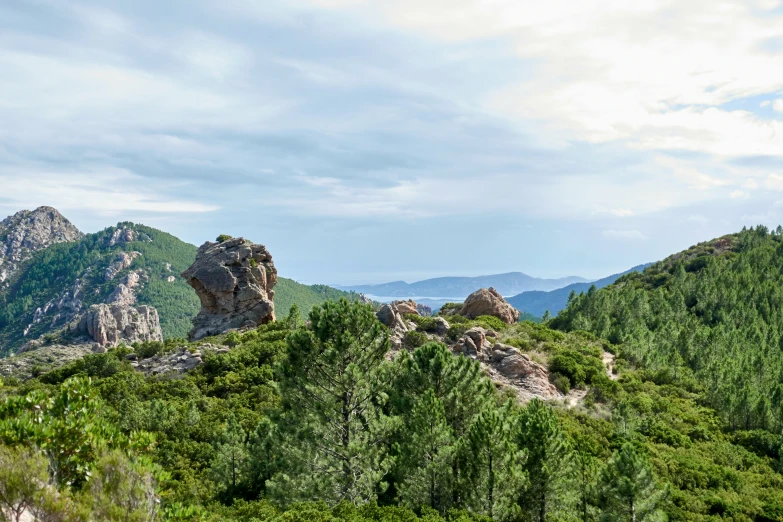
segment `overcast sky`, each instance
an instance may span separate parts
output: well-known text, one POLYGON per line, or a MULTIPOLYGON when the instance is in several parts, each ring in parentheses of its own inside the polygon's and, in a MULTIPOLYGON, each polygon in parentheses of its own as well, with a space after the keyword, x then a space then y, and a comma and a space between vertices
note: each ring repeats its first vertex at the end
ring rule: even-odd
POLYGON ((663 257, 695 243, 757 223, 774 226, 783 221, 783 3, 778 0, 622 0, 414 0, 156 1, 6 0, 0 3, 0 215, 42 205, 54 205, 84 231, 93 232, 126 219, 154 226, 197 245, 225 233, 267 244, 282 275, 306 282, 340 284, 519 271, 534 275, 599 277, 663 257))

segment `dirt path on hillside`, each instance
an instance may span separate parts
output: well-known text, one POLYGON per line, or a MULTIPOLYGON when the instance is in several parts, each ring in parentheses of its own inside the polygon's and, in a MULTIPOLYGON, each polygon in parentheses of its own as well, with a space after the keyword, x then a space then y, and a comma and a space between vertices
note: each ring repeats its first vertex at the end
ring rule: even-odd
POLYGON ((608 377, 612 380, 615 380, 619 377, 613 373, 615 360, 615 355, 608 352, 604 351, 602 355, 603 364, 606 368, 608 377))

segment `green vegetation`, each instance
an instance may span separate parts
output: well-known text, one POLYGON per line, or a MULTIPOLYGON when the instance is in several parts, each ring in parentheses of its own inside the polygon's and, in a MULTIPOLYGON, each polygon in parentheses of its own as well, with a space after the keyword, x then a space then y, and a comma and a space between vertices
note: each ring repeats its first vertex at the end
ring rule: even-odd
POLYGON ((780 228, 771 233, 763 226, 702 244, 653 265, 642 273, 628 274, 606 289, 573 296, 568 307, 551 323, 556 327, 568 330, 586 330, 622 346, 622 353, 632 362, 653 370, 670 372, 674 376, 692 378, 707 391, 708 403, 718 411, 729 426, 746 430, 761 429, 778 434, 783 428, 783 295, 783 239, 780 228))
POLYGON ((344 298, 352 302, 359 300, 359 294, 352 292, 347 292, 335 289, 326 285, 317 284, 313 285, 305 285, 290 279, 279 278, 274 290, 276 294, 274 298, 276 315, 280 317, 286 316, 294 304, 300 309, 303 319, 314 306, 323 304, 328 301, 335 301, 344 298))
MULTIPOLYGON (((71 292, 78 278, 85 284, 78 298, 83 302, 82 309, 86 309, 92 304, 105 301, 126 273, 141 269, 147 277, 138 293, 138 303, 152 305, 158 310, 164 337, 184 337, 191 326, 190 320, 199 310, 199 300, 191 288, 177 275, 191 264, 197 249, 171 235, 152 228, 131 223, 120 223, 97 233, 89 234, 76 242, 56 244, 35 254, 11 284, 8 290, 0 294, 0 344, 6 351, 16 349, 28 339, 33 339, 51 330, 51 319, 34 325, 25 338, 23 331, 32 321, 34 311, 49 302, 58 300, 67 291, 71 292), (117 252, 141 252, 128 268, 120 272, 109 282, 104 276, 105 269, 115 260, 117 252), (126 226, 135 232, 133 241, 110 246, 110 240, 115 231, 126 226), (171 275, 177 277, 172 283, 166 279, 171 275)), ((55 327, 64 328, 66 324, 58 323, 55 327)))
MULTIPOLYGON (((532 322, 505 326, 497 332, 500 342, 514 343, 542 361, 563 357, 576 385, 588 388, 583 408, 567 409, 534 401, 522 407, 498 392, 473 359, 452 354, 444 344, 429 342, 388 362, 388 335, 368 306, 342 301, 316 306, 309 315, 310 328, 303 325, 297 308, 288 318, 248 332, 229 334, 224 341, 234 346, 229 353, 204 352, 204 364, 178 378, 145 377, 131 369, 125 348, 88 356, 23 383, 9 378, 0 390, 0 457, 40 475, 33 484, 58 483, 55 497, 0 472, 0 488, 11 487, 38 509, 70 509, 73 521, 86 512, 105 520, 126 520, 147 509, 148 520, 239 521, 380 521, 579 520, 628 520, 631 505, 637 520, 714 520, 778 520, 783 514, 783 478, 780 474, 780 436, 764 431, 734 431, 704 404, 707 394, 691 373, 632 368, 633 361, 619 358, 620 378, 611 381, 604 371, 590 374, 607 343, 586 332, 560 332, 532 322)), ((146 355, 168 351, 165 343, 146 343, 135 348, 146 355)))

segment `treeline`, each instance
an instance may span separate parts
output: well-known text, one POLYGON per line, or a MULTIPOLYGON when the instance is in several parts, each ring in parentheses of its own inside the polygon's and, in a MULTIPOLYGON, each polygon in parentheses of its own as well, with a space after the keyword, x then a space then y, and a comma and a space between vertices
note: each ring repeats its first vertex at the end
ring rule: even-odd
POLYGON ((719 411, 730 427, 746 429, 763 429, 778 434, 783 428, 783 232, 780 228, 771 232, 764 226, 699 245, 656 264, 639 274, 629 274, 605 289, 572 296, 568 306, 553 323, 555 327, 571 330, 585 330, 622 345, 626 356, 646 367, 694 376, 707 392, 710 404, 719 411))
MULTIPOLYGON (((641 520, 705 520, 716 517, 773 521, 783 515, 783 481, 776 468, 780 441, 757 432, 726 432, 712 411, 702 406, 698 388, 667 373, 633 370, 622 360, 619 380, 595 377, 580 409, 557 408, 536 400, 523 407, 493 386, 477 363, 432 342, 388 360, 388 332, 376 319, 370 307, 342 300, 314 307, 305 326, 295 308, 287 319, 247 332, 210 340, 233 346, 228 353, 203 352, 204 364, 180 378, 146 378, 132 369, 126 357, 133 349, 139 358, 173 349, 173 343, 148 343, 89 356, 25 382, 6 379, 0 411, 0 457, 18 469, 38 470, 22 481, 16 473, 0 473, 0 491, 16 492, 0 497, 7 514, 24 504, 42 520, 92 520, 322 521, 641 520)), ((535 357, 547 357, 541 349, 566 341, 564 335, 539 325, 515 325, 507 329, 515 335, 528 330, 534 338, 516 339, 535 357)), ((597 341, 585 332, 569 335, 567 341, 594 345, 597 341)))

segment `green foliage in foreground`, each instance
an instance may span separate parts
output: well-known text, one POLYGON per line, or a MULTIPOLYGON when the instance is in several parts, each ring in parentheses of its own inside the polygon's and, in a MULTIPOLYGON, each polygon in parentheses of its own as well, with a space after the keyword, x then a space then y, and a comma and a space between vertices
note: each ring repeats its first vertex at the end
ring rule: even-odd
MULTIPOLYGON (((523 407, 499 394, 474 360, 453 354, 441 343, 428 343, 389 362, 384 358, 388 335, 367 306, 340 301, 313 308, 308 329, 295 309, 288 319, 234 336, 229 353, 204 352, 205 363, 184 376, 145 378, 123 363, 123 351, 112 350, 23 383, 9 380, 1 390, 0 449, 40 473, 42 459, 66 509, 88 511, 100 520, 257 521, 435 521, 524 520, 631 520, 627 511, 634 505, 635 520, 779 520, 783 514, 783 478, 779 473, 780 436, 764 431, 730 431, 704 402, 705 394, 694 379, 676 372, 625 369, 617 380, 593 375, 583 409, 563 409, 535 401, 523 407)), ((497 332, 501 340, 513 339, 544 357, 570 350, 590 354, 603 343, 585 333, 564 333, 524 322, 497 332)), ((23 490, 25 486, 0 473, 0 480, 23 490)), ((40 489, 33 492, 33 503, 46 504, 40 489)))

